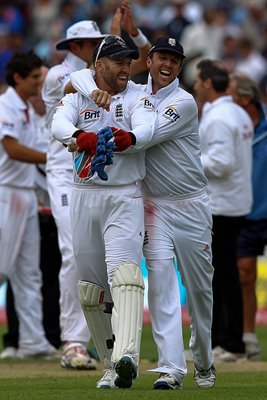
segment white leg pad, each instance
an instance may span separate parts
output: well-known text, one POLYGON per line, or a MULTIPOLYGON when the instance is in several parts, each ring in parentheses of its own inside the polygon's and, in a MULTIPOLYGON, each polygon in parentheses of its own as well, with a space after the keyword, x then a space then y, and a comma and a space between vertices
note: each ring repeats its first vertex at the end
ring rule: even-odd
POLYGON ((138 366, 139 359, 141 339, 143 320, 144 292, 144 283, 141 271, 138 265, 132 264, 121 264, 116 270, 113 277, 112 286, 112 295, 114 306, 112 313, 112 324, 115 337, 114 349, 112 355, 112 361, 116 362, 125 354, 131 354, 138 366))
POLYGON ((78 281, 78 289, 80 302, 93 340, 100 359, 103 364, 105 369, 111 368, 111 357, 113 349, 114 338, 111 323, 112 302, 111 300, 103 288, 87 281, 78 281))

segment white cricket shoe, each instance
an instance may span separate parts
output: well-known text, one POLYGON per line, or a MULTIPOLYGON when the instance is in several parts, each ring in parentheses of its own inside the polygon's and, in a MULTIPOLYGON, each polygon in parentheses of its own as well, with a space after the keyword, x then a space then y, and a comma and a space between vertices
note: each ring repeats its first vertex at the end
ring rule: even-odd
POLYGON ((117 386, 115 386, 115 382, 116 374, 115 370, 111 369, 107 369, 106 371, 105 369, 105 373, 103 376, 97 383, 97 388, 106 389, 110 389, 117 388, 117 386))
MULTIPOLYGON (((259 361, 262 359, 261 354, 260 346, 256 333, 253 332, 243 333, 243 341, 245 344, 246 355, 248 360, 251 361, 259 361)), ((1 358, 1 354, 0 356, 1 358)))
POLYGON ((233 353, 226 350, 219 346, 217 346, 212 350, 213 358, 214 363, 223 362, 229 362, 246 361, 247 358, 245 353, 233 353))
POLYGON ((58 360, 60 357, 60 353, 57 351, 58 350, 51 345, 46 350, 38 352, 34 352, 21 348, 18 349, 16 353, 16 357, 19 359, 34 359, 49 360, 47 361, 54 360, 58 360))
POLYGON ((207 370, 203 369, 199 370, 195 365, 194 376, 194 378, 196 383, 199 388, 211 388, 215 385, 216 377, 216 371, 213 365, 208 369, 207 370))
POLYGON ((9 346, 5 348, 4 348, 2 352, 0 354, 0 359, 13 359, 17 358, 17 349, 14 347, 9 346))
POLYGON ((97 366, 97 363, 95 359, 91 358, 86 349, 81 343, 69 343, 64 349, 61 359, 61 367, 64 368, 82 370, 95 370, 97 366))
POLYGON ((160 377, 154 382, 153 389, 158 390, 178 390, 182 389, 182 385, 174 378, 174 376, 169 373, 160 373, 160 377))
POLYGON ((119 361, 115 363, 115 370, 117 374, 116 378, 115 379, 115 385, 120 388, 129 388, 132 386, 132 382, 137 376, 137 372, 138 368, 135 362, 131 356, 129 355, 123 355, 119 361))

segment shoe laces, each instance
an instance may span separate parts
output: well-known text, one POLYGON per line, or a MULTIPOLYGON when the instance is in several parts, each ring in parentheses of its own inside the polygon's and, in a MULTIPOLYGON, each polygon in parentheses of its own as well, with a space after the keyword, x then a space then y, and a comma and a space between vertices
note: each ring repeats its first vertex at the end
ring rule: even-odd
POLYGON ((114 377, 116 373, 115 370, 111 369, 107 369, 103 371, 105 372, 103 378, 101 379, 106 378, 112 378, 114 377))
POLYGON ((213 372, 215 375, 215 369, 212 365, 209 369, 198 369, 196 366, 196 373, 201 377, 209 377, 213 372))
POLYGON ((164 377, 173 378, 173 376, 169 373, 160 373, 160 378, 164 377))

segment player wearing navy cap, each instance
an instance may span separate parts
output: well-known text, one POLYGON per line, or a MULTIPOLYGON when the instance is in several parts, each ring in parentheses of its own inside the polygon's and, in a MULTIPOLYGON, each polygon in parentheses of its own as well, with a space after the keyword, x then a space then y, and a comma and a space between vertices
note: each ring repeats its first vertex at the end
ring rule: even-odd
MULTIPOLYGON (((197 385, 202 388, 214 387, 216 375, 212 362, 211 339, 212 307, 212 288, 213 268, 211 262, 211 231, 212 221, 209 201, 206 191, 207 182, 200 159, 200 148, 198 130, 198 109, 193 97, 179 86, 178 76, 181 71, 185 56, 181 44, 173 38, 164 37, 159 39, 152 45, 147 62, 149 73, 148 83, 142 87, 147 105, 152 105, 157 113, 156 130, 150 141, 144 145, 146 152, 146 175, 144 180, 145 206, 145 228, 147 232, 147 239, 144 246, 144 252, 149 273, 149 304, 152 321, 152 327, 159 354, 158 368, 153 371, 161 373, 154 385, 154 389, 180 389, 187 371, 184 353, 181 318, 180 295, 174 263, 175 255, 187 292, 188 311, 191 319, 191 332, 190 347, 193 353, 195 368, 195 380, 197 385)), ((70 75, 75 88, 86 96, 92 95, 104 106, 103 98, 108 109, 111 100, 104 91, 101 95, 88 69, 70 75)), ((130 144, 134 144, 129 132, 124 132, 130 144)), ((138 148, 138 136, 135 145, 129 152, 138 148)))

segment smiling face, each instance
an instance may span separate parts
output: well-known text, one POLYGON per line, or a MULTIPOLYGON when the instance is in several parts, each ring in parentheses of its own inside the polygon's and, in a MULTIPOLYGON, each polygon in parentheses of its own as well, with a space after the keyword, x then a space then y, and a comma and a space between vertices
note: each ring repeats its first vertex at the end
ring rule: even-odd
POLYGON ((167 86, 176 79, 181 71, 182 66, 183 58, 177 54, 173 52, 163 51, 159 52, 155 52, 151 54, 148 58, 147 62, 147 66, 152 77, 152 85, 154 94, 160 89, 167 86))
POLYGON ((101 90, 106 90, 109 94, 113 95, 121 92, 125 90, 128 82, 131 70, 132 60, 129 56, 122 59, 117 60, 113 60, 107 57, 104 57, 96 61, 96 82, 98 86, 101 90))

